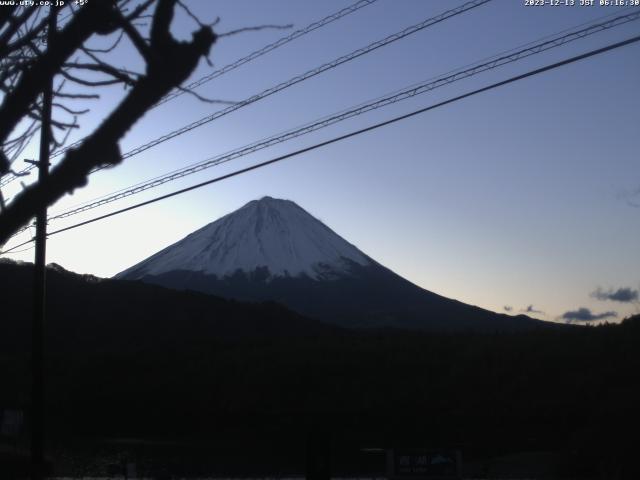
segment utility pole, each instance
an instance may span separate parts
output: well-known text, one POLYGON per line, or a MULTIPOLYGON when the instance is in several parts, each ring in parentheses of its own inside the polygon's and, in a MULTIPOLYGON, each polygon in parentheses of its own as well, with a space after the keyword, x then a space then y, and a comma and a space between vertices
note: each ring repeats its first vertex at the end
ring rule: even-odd
MULTIPOLYGON (((44 363, 46 271, 46 249, 47 209, 44 205, 36 216, 33 319, 32 328, 32 381, 31 446, 32 480, 43 480, 45 476, 45 386, 44 363)), ((40 145, 38 165, 38 182, 42 183, 47 179, 49 172, 49 158, 51 142, 51 127, 53 84, 53 74, 42 92, 42 111, 40 145)), ((57 23, 57 11, 55 7, 50 6, 47 36, 47 49, 51 49, 51 44, 54 39, 57 23)))

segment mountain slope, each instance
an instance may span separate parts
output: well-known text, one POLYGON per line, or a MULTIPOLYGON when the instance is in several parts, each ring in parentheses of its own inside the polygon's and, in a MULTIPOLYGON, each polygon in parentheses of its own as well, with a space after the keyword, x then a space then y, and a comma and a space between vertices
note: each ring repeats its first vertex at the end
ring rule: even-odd
POLYGON ((294 277, 304 275, 314 279, 325 278, 331 272, 343 272, 349 267, 348 262, 363 265, 373 263, 371 259, 340 237, 293 202, 266 197, 250 202, 243 207, 194 232, 175 244, 166 248, 133 267, 118 274, 115 278, 140 278, 146 275, 157 275, 176 270, 196 271, 219 277, 231 275, 238 271, 251 272, 261 268, 267 268, 271 276, 294 277))
POLYGON ((513 317, 492 312, 443 297, 418 287, 376 262, 291 201, 265 197, 251 202, 243 207, 196 231, 138 264, 118 274, 116 278, 142 281, 179 289, 195 290, 235 299, 257 301, 272 300, 282 303, 302 314, 347 327, 389 327, 445 331, 473 330, 477 331, 516 330, 541 326, 546 323, 523 316, 513 317))
MULTIPOLYGON (((214 342, 238 339, 265 338, 331 334, 339 330, 335 327, 305 318, 275 303, 242 303, 196 292, 184 292, 153 285, 98 278, 90 275, 78 275, 53 264, 47 268, 47 331, 52 345, 64 351, 68 350, 82 352, 140 350, 150 349, 156 351, 206 348, 214 342)), ((0 348, 5 350, 27 351, 28 347, 32 301, 33 265, 0 260, 0 291, 2 295, 3 318, 0 324, 0 348)))

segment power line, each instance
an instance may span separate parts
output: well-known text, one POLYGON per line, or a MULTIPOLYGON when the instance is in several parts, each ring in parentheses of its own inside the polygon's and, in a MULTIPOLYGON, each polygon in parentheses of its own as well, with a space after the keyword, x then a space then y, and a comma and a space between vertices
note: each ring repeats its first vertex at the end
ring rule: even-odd
MULTIPOLYGON (((131 157, 158 145, 235 111, 318 75, 403 38, 489 2, 493 0, 473 0, 433 17, 426 19, 421 22, 354 51, 287 80, 269 88, 244 100, 217 111, 200 119, 139 146, 121 155, 123 160, 131 157)), ((58 156, 74 146, 71 145, 55 152, 52 156, 58 156)), ((98 168, 93 171, 102 169, 98 168)))
MULTIPOLYGON (((640 41, 640 35, 618 42, 548 65, 466 93, 412 112, 327 140, 274 158, 182 189, 121 209, 66 227, 50 232, 49 235, 53 235, 74 229, 169 198, 258 169, 317 149, 383 127, 418 115, 461 100, 482 93, 570 64, 640 41)), ((8 253, 29 243, 34 240, 29 240, 2 252, 4 254, 8 253)))
MULTIPOLYGON (((422 85, 427 82, 451 75, 473 67, 479 67, 482 63, 495 60, 508 54, 512 54, 526 48, 534 48, 536 44, 553 38, 584 26, 589 25, 584 31, 603 26, 602 30, 618 26, 629 21, 637 20, 640 16, 640 11, 630 15, 620 16, 621 12, 633 10, 633 7, 628 7, 616 12, 601 16, 571 27, 512 48, 486 57, 482 59, 448 71, 438 76, 434 76, 422 82, 416 83, 393 92, 359 104, 331 115, 324 116, 315 122, 322 121, 334 115, 338 115, 385 98, 422 85), (594 23, 602 20, 616 16, 611 22, 594 23), (621 19, 625 19, 618 23, 621 19)), ((228 155, 245 148, 282 135, 287 134, 293 130, 287 130, 244 146, 239 149, 233 150, 217 156, 208 158, 195 163, 137 183, 74 205, 64 212, 65 213, 76 208, 105 199, 119 193, 142 186, 201 165, 206 166, 215 159, 228 155)), ((572 40, 568 40, 554 46, 560 46, 572 40)), ((583 31, 581 30, 567 34, 567 36, 583 31)), ((582 36, 587 36, 589 33, 582 36)))
MULTIPOLYGON (((215 71, 210 73, 191 83, 182 89, 169 93, 151 108, 154 108, 184 94, 185 90, 190 91, 247 63, 315 30, 323 27, 337 20, 376 2, 378 0, 359 0, 348 7, 344 8, 287 35, 215 71)), ((30 165, 18 173, 18 174, 0 182, 0 187, 4 186, 19 177, 28 173, 36 167, 30 165)), ((63 149, 53 152, 52 156, 57 156, 64 151, 79 145, 85 140, 82 139, 69 145, 63 149)), ((69 18, 72 14, 65 16, 62 20, 69 18)))
POLYGON ((284 45, 304 35, 331 23, 362 8, 372 4, 378 0, 360 0, 352 5, 310 24, 305 27, 294 32, 243 57, 191 83, 179 90, 171 92, 159 101, 155 106, 158 106, 164 103, 184 94, 186 90, 190 91, 251 61, 284 45))
MULTIPOLYGON (((28 247, 20 250, 14 251, 12 251, 13 254, 17 254, 26 252, 34 249, 36 245, 32 245, 28 247)), ((9 251, 5 252, 0 252, 0 255, 4 253, 8 253, 9 251)), ((28 243, 32 242, 31 241, 27 242, 28 243)))
MULTIPOLYGON (((168 173, 80 204, 58 214, 51 216, 50 220, 60 219, 84 212, 147 190, 169 182, 233 160, 257 151, 295 138, 378 108, 407 99, 434 89, 474 75, 571 42, 602 31, 616 27, 640 19, 640 9, 632 13, 618 16, 612 19, 579 29, 590 22, 584 23, 570 29, 566 29, 558 33, 570 32, 561 36, 548 35, 538 40, 539 43, 532 42, 484 59, 490 61, 482 63, 478 62, 458 68, 438 77, 433 77, 425 81, 357 106, 349 110, 321 118, 317 121, 253 143, 221 155, 214 156, 192 165, 168 173)), ((23 227, 12 236, 17 236, 29 227, 23 227)), ((609 18, 614 15, 610 14, 597 19, 609 18)))
POLYGON ((596 33, 640 19, 640 10, 632 14, 620 16, 608 21, 593 25, 546 41, 493 59, 487 62, 461 70, 454 71, 455 73, 441 76, 412 86, 345 111, 325 117, 314 122, 259 141, 220 155, 215 156, 169 173, 106 195, 51 216, 50 220, 66 218, 145 191, 175 180, 236 159, 266 148, 324 128, 342 121, 427 92, 449 84, 560 46, 596 33))

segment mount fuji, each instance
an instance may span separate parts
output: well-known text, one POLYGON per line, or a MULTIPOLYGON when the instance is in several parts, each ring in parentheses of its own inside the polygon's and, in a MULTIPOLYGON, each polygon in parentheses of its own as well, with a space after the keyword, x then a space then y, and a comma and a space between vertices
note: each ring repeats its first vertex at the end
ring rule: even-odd
POLYGON ((176 289, 197 291, 245 301, 277 301, 304 315, 345 327, 386 327, 438 331, 503 331, 528 329, 547 324, 522 315, 514 317, 496 313, 446 298, 418 287, 380 264, 349 243, 292 201, 265 197, 254 201, 190 234, 183 239, 116 275, 118 279, 142 281, 176 289))

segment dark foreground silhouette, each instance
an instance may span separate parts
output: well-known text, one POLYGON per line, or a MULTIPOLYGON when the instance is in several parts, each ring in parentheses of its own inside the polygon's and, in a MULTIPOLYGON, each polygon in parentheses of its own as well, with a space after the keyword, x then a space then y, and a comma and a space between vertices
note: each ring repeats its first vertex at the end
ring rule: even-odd
MULTIPOLYGON (((58 269, 49 271, 49 287, 47 355, 49 456, 57 475, 119 474, 135 465, 137 475, 268 475, 304 473, 309 444, 313 451, 329 451, 333 475, 363 475, 384 472, 384 454, 374 448, 424 447, 457 449, 462 453, 464 472, 477 477, 520 472, 523 476, 538 468, 553 478, 640 478, 633 439, 639 427, 640 318, 636 316, 617 325, 590 328, 542 329, 521 333, 489 334, 412 333, 392 330, 348 331, 304 318, 275 304, 243 304, 192 292, 178 292, 155 286, 75 275, 58 269)), ((0 326, 0 409, 27 410, 31 266, 0 263, 0 287, 3 310, 0 326)), ((2 445, 17 449, 27 447, 25 435, 2 436, 2 445)))

